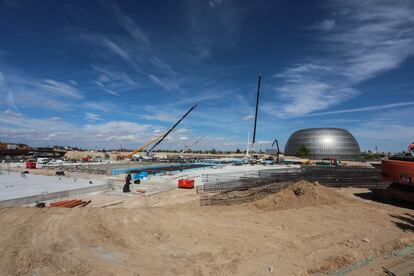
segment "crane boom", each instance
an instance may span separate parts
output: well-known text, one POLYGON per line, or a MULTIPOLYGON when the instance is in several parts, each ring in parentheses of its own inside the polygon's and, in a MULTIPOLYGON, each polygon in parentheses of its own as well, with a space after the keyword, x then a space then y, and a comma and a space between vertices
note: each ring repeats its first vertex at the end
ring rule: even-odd
POLYGON ((164 134, 161 134, 159 135, 144 145, 134 151, 130 154, 129 153, 128 158, 132 158, 132 156, 139 152, 143 151, 146 148, 150 145, 154 143, 160 139, 164 134))
POLYGON ((155 148, 156 147, 169 135, 181 121, 194 109, 197 107, 197 104, 196 104, 190 108, 173 126, 151 147, 151 149, 147 151, 147 155, 149 155, 155 148))
POLYGON ((198 139, 189 146, 186 146, 180 154, 182 154, 186 152, 186 151, 190 149, 200 141, 204 138, 202 137, 201 137, 198 139))
POLYGON ((276 156, 276 160, 277 162, 281 161, 279 159, 280 151, 278 141, 276 138, 272 144, 272 148, 276 143, 277 149, 276 156))
POLYGON ((278 141, 276 138, 272 144, 272 148, 276 143, 277 149, 277 153, 281 153, 280 152, 278 141))
POLYGON ((261 76, 259 73, 258 78, 258 86, 257 91, 256 104, 255 115, 254 122, 253 137, 252 144, 254 147, 254 145, 256 141, 256 129, 258 113, 259 100, 260 94, 260 90, 261 76))

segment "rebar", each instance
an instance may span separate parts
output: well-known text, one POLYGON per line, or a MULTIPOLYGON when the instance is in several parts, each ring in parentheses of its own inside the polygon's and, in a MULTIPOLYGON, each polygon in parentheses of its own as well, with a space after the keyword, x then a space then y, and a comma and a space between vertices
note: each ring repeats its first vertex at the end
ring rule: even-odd
POLYGON ((225 174, 203 175, 203 185, 198 187, 197 191, 200 195, 200 205, 229 205, 247 202, 263 198, 269 194, 277 192, 298 181, 302 180, 310 182, 317 182, 323 186, 339 188, 348 187, 361 188, 386 189, 392 183, 381 178, 380 170, 373 168, 345 167, 310 167, 273 170, 265 170, 240 176, 232 174, 225 174))

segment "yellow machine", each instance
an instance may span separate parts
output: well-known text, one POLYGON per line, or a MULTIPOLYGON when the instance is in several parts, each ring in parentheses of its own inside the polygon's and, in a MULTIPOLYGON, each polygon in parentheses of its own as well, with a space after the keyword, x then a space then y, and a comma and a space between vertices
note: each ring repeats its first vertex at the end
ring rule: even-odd
POLYGON ((164 136, 164 133, 161 134, 150 141, 141 147, 137 149, 127 156, 129 158, 131 158, 136 154, 143 151, 146 148, 152 144, 156 142, 164 136))

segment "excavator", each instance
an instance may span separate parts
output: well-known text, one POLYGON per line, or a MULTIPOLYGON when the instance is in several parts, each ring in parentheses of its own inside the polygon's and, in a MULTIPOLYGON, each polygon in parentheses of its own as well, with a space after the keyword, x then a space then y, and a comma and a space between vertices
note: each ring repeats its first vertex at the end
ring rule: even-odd
POLYGON ((277 149, 276 156, 276 160, 274 160, 278 163, 280 163, 280 151, 279 144, 277 139, 276 138, 272 144, 272 148, 276 143, 277 149))
POLYGON ((381 165, 381 172, 382 178, 391 181, 392 183, 389 188, 386 189, 383 194, 388 197, 389 197, 414 203, 414 142, 408 146, 408 150, 405 155, 399 156, 393 156, 386 160, 382 160, 381 165))

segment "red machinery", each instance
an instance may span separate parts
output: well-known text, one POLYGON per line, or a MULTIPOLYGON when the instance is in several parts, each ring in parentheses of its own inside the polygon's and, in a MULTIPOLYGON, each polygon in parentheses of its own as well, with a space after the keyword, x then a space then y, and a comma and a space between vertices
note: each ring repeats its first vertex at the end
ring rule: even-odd
POLYGON ((32 160, 27 160, 26 163, 26 168, 31 169, 36 169, 36 162, 32 160))
POLYGON ((387 160, 383 160, 381 164, 381 173, 382 177, 389 180, 393 183, 386 191, 386 195, 394 198, 401 199, 407 201, 414 202, 414 142, 408 146, 408 152, 403 156, 395 156, 391 157, 387 160))

